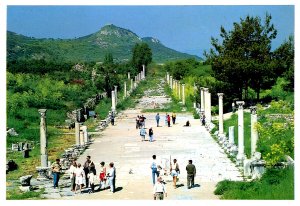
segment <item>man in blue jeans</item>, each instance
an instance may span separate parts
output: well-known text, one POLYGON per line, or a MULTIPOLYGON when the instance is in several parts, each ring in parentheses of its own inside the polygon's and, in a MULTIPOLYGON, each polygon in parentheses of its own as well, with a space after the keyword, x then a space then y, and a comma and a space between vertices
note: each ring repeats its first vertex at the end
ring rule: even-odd
POLYGON ((51 166, 53 177, 54 190, 57 186, 58 187, 59 178, 60 174, 62 167, 61 169, 60 159, 56 159, 56 163, 55 161, 51 166))
POLYGON ((158 176, 159 178, 159 173, 158 168, 161 167, 157 164, 156 155, 153 155, 152 157, 153 159, 151 164, 150 167, 152 171, 152 177, 153 185, 155 185, 155 174, 157 178, 158 176))

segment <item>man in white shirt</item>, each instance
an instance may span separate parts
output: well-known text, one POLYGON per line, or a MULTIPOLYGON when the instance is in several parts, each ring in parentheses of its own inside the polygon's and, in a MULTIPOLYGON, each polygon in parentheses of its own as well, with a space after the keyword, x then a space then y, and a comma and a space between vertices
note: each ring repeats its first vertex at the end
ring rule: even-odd
POLYGON ((116 171, 114 165, 114 164, 112 161, 109 165, 109 169, 107 175, 110 187, 110 191, 114 193, 115 191, 115 187, 116 175, 116 171))
POLYGON ((164 198, 164 194, 166 198, 167 196, 167 192, 166 187, 163 181, 162 182, 162 177, 158 177, 157 180, 156 184, 154 186, 153 190, 153 194, 154 200, 163 200, 164 198))

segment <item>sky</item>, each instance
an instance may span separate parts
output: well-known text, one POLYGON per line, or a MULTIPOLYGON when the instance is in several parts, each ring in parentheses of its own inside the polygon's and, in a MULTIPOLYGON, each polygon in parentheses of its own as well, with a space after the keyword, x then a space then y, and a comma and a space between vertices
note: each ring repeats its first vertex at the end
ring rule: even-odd
POLYGON ((272 22, 278 31, 277 37, 272 43, 272 49, 276 48, 286 40, 289 36, 294 34, 295 15, 293 6, 281 5, 249 6, 206 6, 202 5, 190 6, 178 5, 180 6, 159 6, 155 5, 147 6, 72 6, 28 6, 7 6, 7 30, 28 36, 40 38, 72 38, 84 36, 96 32, 106 25, 111 24, 128 29, 135 33, 141 37, 153 37, 158 39, 166 46, 179 51, 200 56, 202 57, 204 50, 209 50, 211 47, 210 41, 211 37, 219 37, 220 31, 220 27, 224 26, 226 30, 231 30, 234 22, 239 22, 248 15, 261 17, 262 21, 265 19, 266 12, 272 15, 272 22))

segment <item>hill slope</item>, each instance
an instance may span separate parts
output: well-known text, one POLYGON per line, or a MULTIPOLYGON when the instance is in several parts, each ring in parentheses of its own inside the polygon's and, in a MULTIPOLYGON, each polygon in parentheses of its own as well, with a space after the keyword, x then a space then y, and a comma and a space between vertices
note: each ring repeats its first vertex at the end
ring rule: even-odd
POLYGON ((131 50, 136 43, 146 42, 152 50, 153 56, 153 60, 158 63, 162 63, 167 61, 179 59, 193 58, 200 59, 199 57, 179 52, 164 46, 160 41, 151 37, 141 38, 131 31, 126 29, 121 28, 114 25, 106 25, 99 31, 90 35, 74 39, 40 39, 28 37, 7 31, 7 60, 30 59, 46 59, 44 60, 52 59, 64 61, 79 62, 102 61, 105 55, 110 52, 118 61, 128 61, 131 57, 131 50))

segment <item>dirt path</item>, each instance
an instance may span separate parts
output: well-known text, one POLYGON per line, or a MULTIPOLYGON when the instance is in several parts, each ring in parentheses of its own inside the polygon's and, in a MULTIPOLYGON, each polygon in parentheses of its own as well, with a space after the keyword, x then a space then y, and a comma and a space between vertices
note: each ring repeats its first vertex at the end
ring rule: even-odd
POLYGON ((156 127, 155 118, 156 113, 143 113, 146 118, 146 128, 153 127, 154 133, 154 142, 146 141, 142 142, 139 135, 139 131, 135 127, 135 117, 141 113, 141 108, 153 108, 151 102, 159 100, 161 105, 171 100, 165 96, 153 96, 148 92, 148 96, 141 99, 135 109, 127 110, 119 114, 115 126, 110 126, 100 135, 93 138, 94 143, 90 147, 79 159, 78 162, 84 163, 86 155, 90 155, 96 164, 96 169, 99 168, 99 162, 104 161, 107 165, 110 161, 115 163, 117 174, 116 186, 118 191, 113 194, 108 190, 101 191, 91 194, 77 194, 73 197, 66 197, 66 199, 99 199, 122 200, 128 199, 135 200, 152 200, 152 185, 150 164, 152 155, 156 154, 159 160, 164 159, 169 160, 170 156, 177 159, 181 169, 181 173, 179 177, 178 188, 174 189, 171 182, 171 175, 162 177, 167 182, 168 200, 184 200, 219 199, 213 193, 217 182, 224 179, 241 180, 241 176, 237 169, 231 162, 203 126, 200 126, 200 121, 193 119, 192 114, 177 114, 177 123, 171 127, 164 126, 165 114, 160 114, 161 118, 160 127, 156 127), (197 172, 195 180, 196 187, 189 190, 186 187, 186 174, 185 167, 191 158, 196 166, 197 172), (192 127, 182 127, 188 119, 191 123, 192 127), (131 169, 132 174, 128 173, 131 169))

